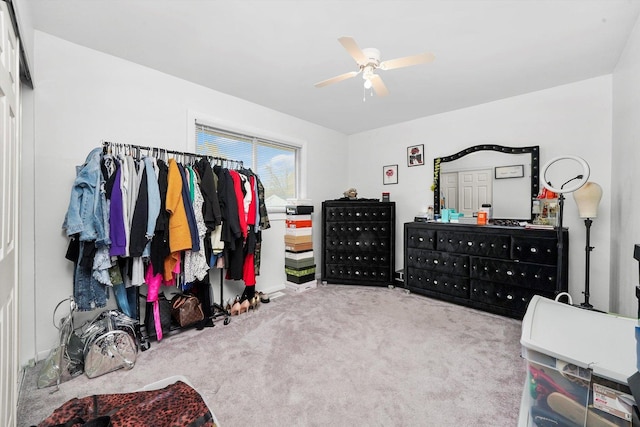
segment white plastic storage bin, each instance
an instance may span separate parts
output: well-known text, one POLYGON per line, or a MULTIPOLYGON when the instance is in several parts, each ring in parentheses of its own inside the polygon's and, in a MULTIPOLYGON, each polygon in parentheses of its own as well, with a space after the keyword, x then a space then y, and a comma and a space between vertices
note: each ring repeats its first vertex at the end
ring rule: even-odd
POLYGON ((627 385, 627 380, 636 370, 635 319, 631 319, 584 309, 561 303, 536 295, 531 301, 523 318, 521 339, 522 355, 527 361, 526 381, 524 385, 519 418, 519 427, 535 427, 545 422, 555 425, 616 427, 621 426, 630 427, 633 399, 627 385))

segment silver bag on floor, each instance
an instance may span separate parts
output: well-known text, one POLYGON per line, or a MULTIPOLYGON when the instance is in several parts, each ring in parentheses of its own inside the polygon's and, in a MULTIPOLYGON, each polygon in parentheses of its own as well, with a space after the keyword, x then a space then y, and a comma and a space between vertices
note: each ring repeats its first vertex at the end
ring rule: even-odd
POLYGON ((90 378, 94 378, 119 369, 132 369, 135 364, 138 350, 135 339, 135 321, 117 310, 110 310, 102 313, 87 326, 82 336, 85 342, 85 354, 84 367, 86 375, 90 378))
POLYGON ((73 297, 70 297, 61 301, 55 308, 53 314, 53 323, 59 332, 59 341, 58 346, 52 349, 49 355, 44 362, 39 374, 37 382, 37 387, 42 388, 60 384, 82 374, 83 370, 83 348, 84 344, 80 338, 74 333, 73 314, 75 312, 76 306, 73 297), (56 322, 56 312, 67 300, 69 303, 69 310, 68 314, 61 318, 59 322, 56 322))

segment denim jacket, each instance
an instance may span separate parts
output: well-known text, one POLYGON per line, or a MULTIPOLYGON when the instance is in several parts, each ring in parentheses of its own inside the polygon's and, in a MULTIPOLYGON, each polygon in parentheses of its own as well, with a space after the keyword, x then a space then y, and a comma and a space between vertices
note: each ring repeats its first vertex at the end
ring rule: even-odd
POLYGON ((63 227, 68 237, 79 233, 79 241, 91 241, 95 240, 98 247, 110 244, 108 230, 108 212, 105 189, 105 184, 100 165, 102 152, 102 148, 98 147, 92 150, 87 157, 84 164, 76 167, 76 178, 72 188, 68 210, 65 216, 63 227))

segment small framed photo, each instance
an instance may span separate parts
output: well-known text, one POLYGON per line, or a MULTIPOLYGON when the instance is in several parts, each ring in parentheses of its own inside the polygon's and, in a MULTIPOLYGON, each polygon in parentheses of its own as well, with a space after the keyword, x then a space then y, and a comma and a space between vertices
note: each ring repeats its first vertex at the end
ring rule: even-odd
POLYGON ((500 179, 519 178, 524 177, 524 165, 511 165, 505 166, 495 167, 495 179, 500 179))
POLYGON ((417 145, 411 146, 407 148, 407 162, 409 167, 416 166, 425 165, 424 156, 424 144, 417 145))
POLYGON ((398 166, 397 164, 395 165, 389 165, 383 166, 383 183, 384 185, 393 184, 398 184, 398 166))

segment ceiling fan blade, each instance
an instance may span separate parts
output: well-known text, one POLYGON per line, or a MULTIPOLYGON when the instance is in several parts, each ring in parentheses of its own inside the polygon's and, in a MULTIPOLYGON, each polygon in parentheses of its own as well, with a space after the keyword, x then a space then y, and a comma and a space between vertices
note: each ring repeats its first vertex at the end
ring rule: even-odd
POLYGON ((338 39, 338 40, 352 57, 358 65, 362 65, 367 63, 368 61, 367 57, 359 47, 353 38, 345 36, 338 39))
POLYGON ((345 73, 319 82, 314 85, 315 87, 319 88, 335 83, 354 77, 360 73, 360 71, 354 71, 346 73, 345 73))
POLYGON ((388 70, 410 66, 429 62, 433 61, 436 57, 431 53, 424 53, 422 54, 414 55, 395 59, 384 61, 380 63, 379 68, 383 70, 388 70))
POLYGON ((373 88, 377 96, 381 97, 386 96, 390 93, 389 92, 386 86, 379 75, 375 74, 373 74, 370 78, 369 80, 371 81, 373 88))

